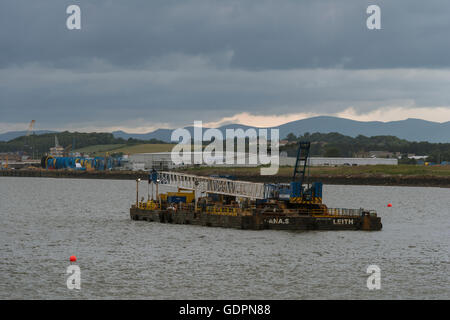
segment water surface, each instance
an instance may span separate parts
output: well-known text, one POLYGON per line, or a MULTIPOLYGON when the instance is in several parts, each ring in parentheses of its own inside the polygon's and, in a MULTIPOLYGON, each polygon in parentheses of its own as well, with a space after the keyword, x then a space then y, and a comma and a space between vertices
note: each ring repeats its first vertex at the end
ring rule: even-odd
MULTIPOLYGON (((450 189, 440 188, 324 185, 324 202, 330 207, 366 208, 375 209, 382 218, 383 230, 378 232, 352 231, 254 231, 181 225, 173 225, 130 220, 128 208, 135 199, 135 181, 0 177, 0 299, 9 299, 281 299, 449 299, 450 189), (76 255, 81 269, 81 291, 69 290, 66 286, 66 271, 70 255, 76 255), (366 267, 376 263, 381 269, 381 290, 367 290, 366 267), (393 203, 393 208, 387 208, 386 203, 393 203)), ((144 182, 141 186, 142 195, 147 194, 147 186, 144 182)))

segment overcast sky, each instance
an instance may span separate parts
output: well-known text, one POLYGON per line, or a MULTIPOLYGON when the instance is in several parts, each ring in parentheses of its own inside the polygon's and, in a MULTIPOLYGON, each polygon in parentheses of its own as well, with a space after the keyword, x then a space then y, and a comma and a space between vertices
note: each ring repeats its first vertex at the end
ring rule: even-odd
POLYGON ((335 115, 360 120, 397 120, 412 117, 441 122, 450 121, 450 0, 370 0, 178 0, 70 0, 0 0, 0 131, 25 130, 30 120, 36 119, 36 129, 61 129, 97 131, 122 129, 131 132, 147 132, 159 127, 176 127, 190 125, 196 120, 215 125, 231 122, 268 126, 316 115, 335 115), (66 7, 75 3, 81 7, 81 30, 68 30, 66 26, 66 7), (368 30, 366 26, 366 9, 371 3, 381 6, 381 30, 368 30))

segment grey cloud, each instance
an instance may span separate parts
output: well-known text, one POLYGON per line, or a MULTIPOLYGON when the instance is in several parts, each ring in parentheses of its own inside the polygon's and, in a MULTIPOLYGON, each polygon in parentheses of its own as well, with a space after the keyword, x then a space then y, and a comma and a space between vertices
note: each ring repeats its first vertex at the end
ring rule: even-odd
POLYGON ((82 31, 68 31, 65 27, 65 8, 74 1, 62 0, 39 1, 3 0, 0 13, 2 49, 0 55, 0 66, 36 62, 65 68, 69 65, 78 66, 95 58, 106 60, 111 64, 138 68, 154 57, 161 57, 168 54, 207 55, 232 49, 234 55, 230 63, 232 67, 257 70, 303 68, 327 68, 339 66, 350 68, 432 67, 449 66, 450 44, 446 41, 450 27, 450 2, 433 0, 425 2, 417 0, 378 1, 358 0, 337 1, 331 0, 289 0, 271 1, 267 0, 229 1, 194 0, 178 1, 156 0, 112 1, 108 0, 78 1, 82 9, 82 31), (365 25, 367 5, 377 3, 382 11, 382 31, 368 31, 365 25))
POLYGON ((450 106, 447 90, 449 86, 450 44, 446 40, 450 25, 448 1, 388 0, 350 0, 344 1, 322 0, 249 0, 245 1, 229 0, 218 1, 204 0, 131 0, 127 1, 97 0, 50 0, 46 1, 2 0, 0 6, 0 123, 17 123, 36 118, 44 130, 66 125, 99 121, 113 125, 140 118, 156 126, 160 123, 183 125, 197 119, 213 121, 242 112, 258 114, 281 114, 307 112, 333 113, 351 107, 362 113, 388 105, 424 106, 450 106), (79 3, 82 10, 82 31, 70 31, 65 28, 66 6, 79 3), (367 5, 375 3, 382 8, 382 31, 369 31, 365 26, 367 5))
POLYGON ((367 112, 374 109, 391 105, 428 106, 442 106, 450 103, 446 89, 450 86, 450 70, 418 69, 371 70, 317 69, 277 70, 255 72, 246 70, 218 69, 205 66, 195 69, 188 66, 175 70, 162 70, 158 69, 93 72, 75 72, 67 70, 43 69, 35 67, 8 69, 0 71, 0 96, 7 97, 7 103, 2 102, 0 118, 9 121, 18 121, 18 112, 45 122, 48 116, 53 123, 65 123, 87 121, 94 118, 118 123, 123 119, 144 118, 151 125, 162 121, 178 125, 189 123, 196 119, 214 120, 246 111, 258 114, 298 113, 308 111, 323 113, 331 113, 340 111, 351 106, 360 112, 367 112), (24 89, 28 94, 22 95, 24 89))

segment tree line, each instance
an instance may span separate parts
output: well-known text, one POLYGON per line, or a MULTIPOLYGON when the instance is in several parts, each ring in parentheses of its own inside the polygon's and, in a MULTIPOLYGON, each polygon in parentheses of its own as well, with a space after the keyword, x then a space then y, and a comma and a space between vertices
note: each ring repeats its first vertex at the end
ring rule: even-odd
POLYGON ((36 135, 22 136, 6 142, 4 141, 0 141, 0 152, 24 152, 30 155, 34 154, 36 156, 42 155, 48 152, 50 148, 55 146, 55 136, 57 137, 59 145, 65 148, 71 146, 71 149, 78 149, 94 145, 117 144, 136 145, 134 144, 151 143, 153 144, 166 143, 156 139, 146 140, 142 140, 131 138, 127 140, 122 138, 117 138, 111 133, 85 133, 64 131, 59 133, 51 133, 36 135))
POLYGON ((297 147, 295 142, 302 141, 311 141, 310 155, 321 157, 350 157, 367 156, 370 151, 383 151, 400 154, 402 158, 402 163, 413 163, 416 161, 407 158, 407 154, 414 154, 420 156, 428 156, 427 161, 435 162, 450 161, 450 143, 413 142, 393 136, 376 136, 368 137, 360 135, 354 138, 337 133, 306 133, 303 135, 297 136, 291 133, 286 137, 290 144, 280 147, 280 151, 286 151, 289 156, 296 157, 297 147))
MULTIPOLYGON (((335 157, 355 157, 368 156, 369 151, 383 151, 395 153, 399 153, 402 157, 401 163, 415 163, 415 161, 407 158, 408 154, 428 156, 428 161, 439 163, 443 161, 450 161, 450 143, 413 142, 398 138, 394 136, 376 136, 368 137, 360 135, 354 138, 337 133, 306 133, 299 136, 291 133, 287 136, 288 144, 280 147, 280 151, 285 151, 290 156, 295 157, 297 153, 297 142, 302 141, 311 141, 310 156, 335 157)), ((50 148, 55 145, 55 135, 57 138, 60 146, 67 148, 69 145, 73 150, 95 145, 118 144, 132 145, 145 143, 156 144, 162 144, 166 142, 155 139, 147 140, 117 138, 111 133, 85 133, 64 131, 59 133, 50 133, 37 135, 23 136, 16 138, 6 142, 0 141, 0 152, 23 152, 38 157, 48 152, 50 148)), ((246 150, 248 152, 248 139, 245 140, 246 150)), ((236 149, 237 143, 234 144, 236 149)))

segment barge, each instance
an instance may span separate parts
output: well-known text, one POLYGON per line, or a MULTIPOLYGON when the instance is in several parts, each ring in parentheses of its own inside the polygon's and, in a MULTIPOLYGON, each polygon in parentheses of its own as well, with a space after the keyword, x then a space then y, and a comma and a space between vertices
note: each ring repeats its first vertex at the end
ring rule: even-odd
POLYGON ((176 207, 172 206, 159 208, 157 203, 153 202, 147 203, 140 202, 138 206, 133 205, 130 210, 130 216, 132 220, 143 220, 153 222, 196 225, 212 227, 220 227, 255 230, 271 229, 274 230, 365 230, 369 231, 380 230, 382 227, 381 220, 374 211, 355 210, 352 212, 343 213, 343 210, 350 210, 348 209, 331 209, 324 212, 316 213, 309 211, 302 212, 298 211, 284 212, 268 212, 263 208, 254 208, 250 210, 242 212, 234 208, 212 206, 205 210, 191 206, 184 206, 176 207))
POLYGON ((328 208, 322 201, 322 182, 306 183, 307 162, 310 146, 309 142, 300 142, 294 171, 293 180, 290 184, 267 184, 233 180, 229 178, 211 177, 204 177, 173 172, 157 172, 153 170, 149 176, 148 184, 152 186, 152 196, 145 201, 143 197, 139 202, 139 185, 140 179, 137 179, 136 202, 130 209, 130 216, 132 220, 141 220, 164 223, 182 224, 255 230, 271 229, 276 230, 356 230, 377 231, 382 229, 381 219, 374 210, 358 209, 328 208), (159 186, 177 187, 177 192, 159 193, 159 186), (153 187, 156 187, 156 199, 153 198, 153 187))

